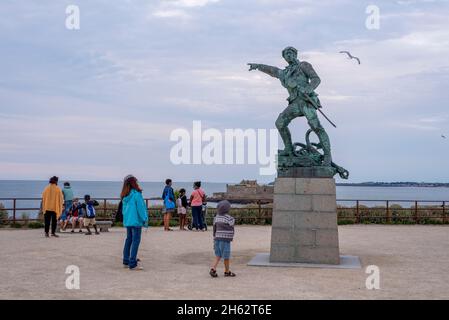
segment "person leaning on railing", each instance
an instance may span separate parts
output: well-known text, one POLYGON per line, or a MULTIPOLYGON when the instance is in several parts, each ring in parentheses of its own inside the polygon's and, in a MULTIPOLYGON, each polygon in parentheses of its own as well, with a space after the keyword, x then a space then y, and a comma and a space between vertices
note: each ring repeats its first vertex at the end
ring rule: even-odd
POLYGON ((50 222, 51 224, 51 235, 54 237, 58 237, 55 232, 56 232, 57 220, 62 213, 64 200, 62 190, 57 186, 59 178, 55 176, 49 179, 49 184, 44 190, 42 196, 42 212, 44 213, 45 231, 45 236, 49 237, 50 222))

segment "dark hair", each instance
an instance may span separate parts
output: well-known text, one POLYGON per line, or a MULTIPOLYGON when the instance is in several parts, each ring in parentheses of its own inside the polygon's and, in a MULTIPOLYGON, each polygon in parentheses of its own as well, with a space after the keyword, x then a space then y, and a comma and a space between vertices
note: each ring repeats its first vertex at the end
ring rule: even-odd
POLYGON ((89 201, 91 199, 90 195, 85 195, 84 198, 85 201, 89 201))
POLYGON ((125 179, 120 197, 122 199, 129 195, 129 194, 133 189, 139 192, 142 192, 142 190, 139 185, 136 178, 133 176, 129 176, 125 179))
POLYGON ((195 183, 194 181, 194 186, 198 187, 199 189, 201 186, 201 181, 196 181, 195 183))
POLYGON ((64 185, 65 186, 70 186, 70 183, 69 182, 65 182, 64 185))
POLYGON ((59 178, 55 176, 54 176, 50 178, 49 181, 50 184, 57 184, 59 180, 59 178))
POLYGON ((186 190, 183 188, 182 187, 179 191, 180 194, 186 193, 186 190))
POLYGON ((173 181, 170 179, 166 179, 166 182, 165 180, 166 185, 168 185, 173 181))
POLYGON ((285 57, 285 54, 289 51, 293 51, 297 57, 298 52, 296 48, 289 46, 290 47, 286 47, 282 52, 282 56, 285 57))

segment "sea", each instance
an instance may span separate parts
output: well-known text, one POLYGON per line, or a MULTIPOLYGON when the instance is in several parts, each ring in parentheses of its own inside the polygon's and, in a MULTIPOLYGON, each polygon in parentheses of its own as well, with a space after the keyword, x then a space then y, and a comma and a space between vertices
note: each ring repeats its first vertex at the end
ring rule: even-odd
MULTIPOLYGON (((404 207, 410 207, 414 205, 414 201, 426 202, 419 204, 432 205, 441 205, 444 200, 449 206, 449 188, 445 187, 382 187, 360 186, 337 186, 337 199, 339 204, 353 207, 358 199, 360 204, 370 206, 378 206, 384 205, 388 199, 390 205, 394 204, 398 204, 404 207)), ((0 180, 0 202, 7 208, 12 208, 13 204, 12 198, 39 198, 48 181, 3 180, 0 180)), ((76 197, 83 198, 87 193, 93 198, 119 198, 122 186, 122 182, 100 181, 70 181, 73 190, 76 197)), ((140 182, 143 192, 144 198, 156 198, 161 197, 164 186, 164 182, 140 182)), ((40 202, 35 200, 17 200, 16 207, 25 209, 17 212, 25 212, 32 218, 37 215, 36 210, 26 210, 40 207, 40 202)), ((215 192, 222 192, 226 191, 226 183, 203 182, 202 187, 206 192, 207 195, 211 195, 215 192)), ((173 182, 173 189, 185 188, 188 195, 192 190, 193 182, 173 182)), ((150 200, 150 206, 161 204, 161 200, 150 200)), ((111 200, 110 202, 118 201, 111 200)))

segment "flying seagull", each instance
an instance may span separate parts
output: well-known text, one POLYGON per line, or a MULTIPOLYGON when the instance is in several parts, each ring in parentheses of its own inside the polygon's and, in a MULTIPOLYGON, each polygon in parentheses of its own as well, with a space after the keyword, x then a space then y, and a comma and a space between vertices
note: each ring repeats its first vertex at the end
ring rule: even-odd
POLYGON ((361 64, 360 59, 358 57, 352 56, 352 54, 350 52, 346 51, 340 51, 340 53, 343 53, 348 55, 349 59, 356 59, 359 65, 361 64))

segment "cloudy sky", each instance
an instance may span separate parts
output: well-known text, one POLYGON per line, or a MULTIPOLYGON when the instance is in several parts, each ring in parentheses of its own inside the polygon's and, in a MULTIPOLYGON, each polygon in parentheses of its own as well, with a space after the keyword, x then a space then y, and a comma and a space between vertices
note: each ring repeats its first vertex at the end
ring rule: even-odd
MULTIPOLYGON (((276 117, 285 107, 287 94, 278 81, 258 72, 248 72, 247 61, 285 67, 280 52, 288 45, 298 47, 301 59, 311 62, 323 80, 318 90, 325 112, 339 125, 337 130, 321 119, 331 138, 334 161, 351 172, 350 181, 449 181, 449 1, 269 0, 99 0, 43 1, 3 0, 0 4, 0 179, 45 179, 55 174, 65 179, 96 180, 119 180, 128 173, 135 173, 141 180, 159 181, 168 177, 184 181, 199 179, 205 181, 234 182, 244 178, 255 178, 265 182, 273 180, 274 176, 259 176, 259 165, 172 165, 169 155, 174 143, 168 139, 175 128, 191 129, 193 120, 202 120, 203 127, 221 130, 229 128, 273 128, 276 117), (371 4, 378 5, 381 15, 379 31, 366 29, 366 7, 371 4), (67 30, 66 25, 66 7, 73 4, 80 7, 80 30, 67 30), (362 60, 361 66, 338 52, 347 49, 362 60)), ((295 140, 302 140, 307 125, 304 119, 297 119, 291 124, 295 140)))

